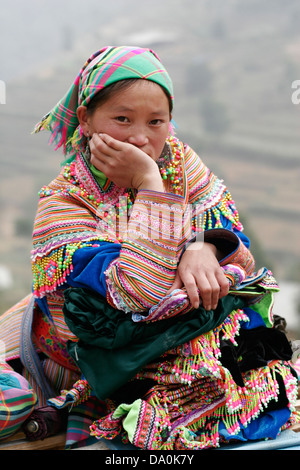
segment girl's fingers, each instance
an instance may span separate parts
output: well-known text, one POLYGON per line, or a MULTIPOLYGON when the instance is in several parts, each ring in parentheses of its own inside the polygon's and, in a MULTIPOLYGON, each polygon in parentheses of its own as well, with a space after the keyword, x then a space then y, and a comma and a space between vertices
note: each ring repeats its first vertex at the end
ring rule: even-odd
POLYGON ((190 301, 194 308, 198 308, 200 303, 198 288, 195 279, 193 275, 186 275, 184 280, 183 281, 185 287, 187 292, 188 298, 189 296, 190 301))
POLYGON ((96 156, 99 160, 105 155, 104 150, 105 152, 106 145, 98 135, 94 134, 91 139, 90 138, 89 144, 91 155, 92 155, 96 156))
POLYGON ((110 162, 111 162, 110 158, 118 156, 116 153, 118 145, 116 144, 119 142, 104 134, 93 134, 93 135, 89 142, 90 149, 91 155, 91 162, 95 167, 101 171, 103 171, 103 168, 110 162))
POLYGON ((211 310, 212 306, 212 291, 210 283, 207 278, 206 276, 197 277, 196 281, 199 293, 202 303, 203 307, 207 310, 211 310))
POLYGON ((122 143, 123 145, 125 144, 121 142, 115 139, 107 134, 99 133, 101 134, 96 134, 99 139, 103 142, 110 148, 114 150, 121 150, 122 146, 122 143))
POLYGON ((223 272, 218 273, 215 275, 209 275, 203 274, 196 277, 190 272, 184 271, 179 276, 178 270, 173 284, 166 294, 170 293, 175 289, 181 288, 184 286, 191 303, 194 308, 198 308, 201 300, 203 307, 207 310, 216 309, 220 299, 228 294, 229 288, 229 284, 223 272))
POLYGON ((94 133, 89 143, 90 147, 91 153, 94 153, 98 158, 102 156, 109 156, 110 148, 108 144, 106 142, 102 137, 103 136, 94 133))
POLYGON ((202 302, 203 307, 207 310, 216 309, 219 301, 223 296, 227 295, 228 291, 228 282, 225 277, 225 285, 222 278, 220 283, 220 280, 216 275, 212 274, 203 274, 194 278, 192 275, 187 283, 186 279, 184 283, 187 290, 187 292, 192 303, 195 308, 196 304, 198 307, 199 295, 202 302))

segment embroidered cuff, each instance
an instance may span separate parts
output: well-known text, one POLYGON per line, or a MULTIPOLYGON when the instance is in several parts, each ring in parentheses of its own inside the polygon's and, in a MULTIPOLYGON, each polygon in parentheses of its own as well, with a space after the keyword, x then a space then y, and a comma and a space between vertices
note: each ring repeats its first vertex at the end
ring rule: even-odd
POLYGON ((240 239, 234 232, 224 229, 218 228, 216 229, 212 229, 204 232, 204 241, 210 243, 214 244, 218 250, 222 252, 225 256, 220 260, 220 265, 223 266, 230 264, 234 264, 239 265, 243 268, 248 275, 253 273, 255 265, 254 259, 250 251, 243 243, 240 239))

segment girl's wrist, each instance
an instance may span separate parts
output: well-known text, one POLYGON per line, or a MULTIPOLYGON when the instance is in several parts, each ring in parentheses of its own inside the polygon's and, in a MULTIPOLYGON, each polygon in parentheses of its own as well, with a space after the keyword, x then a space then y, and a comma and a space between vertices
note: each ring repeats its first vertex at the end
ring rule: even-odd
POLYGON ((156 191, 160 192, 164 192, 164 186, 161 178, 160 175, 146 175, 142 180, 137 186, 137 190, 147 189, 148 190, 156 191))

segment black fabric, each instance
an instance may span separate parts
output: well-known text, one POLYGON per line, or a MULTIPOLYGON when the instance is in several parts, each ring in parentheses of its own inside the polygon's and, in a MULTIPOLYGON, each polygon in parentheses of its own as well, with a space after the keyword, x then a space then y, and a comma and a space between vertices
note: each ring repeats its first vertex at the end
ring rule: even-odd
POLYGON ((66 322, 71 331, 79 338, 79 342, 68 342, 68 350, 99 399, 105 399, 136 375, 143 366, 150 363, 167 351, 207 332, 221 324, 232 311, 245 306, 245 300, 236 296, 227 296, 221 299, 216 310, 207 311, 202 307, 180 316, 154 322, 133 323, 131 316, 110 306, 104 298, 94 292, 79 288, 73 288, 65 291, 64 313, 66 322))
POLYGON ((269 361, 278 359, 288 361, 292 358, 292 350, 289 342, 285 334, 280 330, 273 328, 260 327, 252 329, 245 329, 241 328, 239 336, 236 337, 237 347, 230 340, 221 340, 220 346, 221 354, 220 360, 223 366, 227 368, 231 373, 236 383, 240 386, 244 386, 244 384, 241 372, 266 366, 269 361))
POLYGON ((221 228, 215 228, 213 229, 207 230, 203 233, 204 241, 212 244, 223 253, 223 256, 226 257, 231 254, 237 249, 241 242, 238 236, 233 232, 229 230, 221 228))
POLYGON ((110 399, 114 400, 118 404, 125 403, 129 403, 127 404, 133 403, 136 399, 143 398, 149 391, 153 386, 157 385, 156 381, 148 378, 144 378, 143 380, 134 379, 127 382, 114 392, 110 395, 110 399))

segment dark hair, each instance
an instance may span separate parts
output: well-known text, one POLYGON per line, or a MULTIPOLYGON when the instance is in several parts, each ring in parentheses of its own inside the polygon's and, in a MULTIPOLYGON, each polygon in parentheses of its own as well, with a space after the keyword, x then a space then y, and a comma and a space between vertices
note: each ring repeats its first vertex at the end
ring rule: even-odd
MULTIPOLYGON (((124 79, 113 83, 105 87, 95 95, 87 105, 87 110, 88 114, 93 114, 96 109, 107 101, 111 97, 116 93, 120 91, 128 88, 138 81, 136 80, 142 80, 139 78, 133 78, 131 79, 124 79)), ((169 105, 170 114, 172 113, 173 103, 171 98, 167 91, 162 87, 161 87, 168 99, 169 105)))

